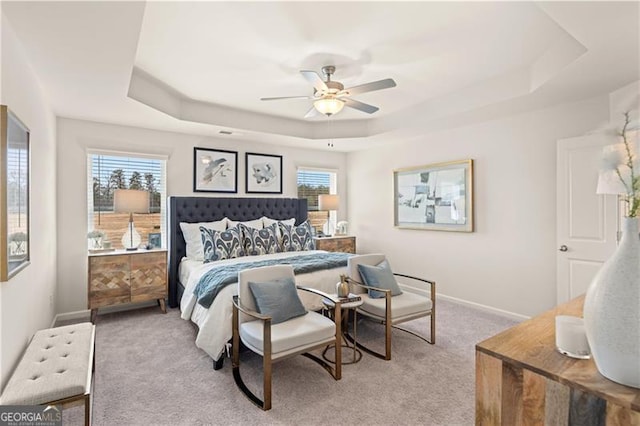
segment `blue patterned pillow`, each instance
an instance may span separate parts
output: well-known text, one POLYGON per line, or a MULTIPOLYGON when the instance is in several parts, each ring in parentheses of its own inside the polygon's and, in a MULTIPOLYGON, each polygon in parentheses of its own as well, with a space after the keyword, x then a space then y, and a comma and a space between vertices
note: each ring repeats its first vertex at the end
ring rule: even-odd
POLYGON ((315 243, 313 239, 311 227, 307 220, 298 226, 290 226, 280 222, 277 224, 279 225, 282 237, 282 252, 300 251, 315 250, 315 243))
POLYGON ((243 245, 241 243, 240 229, 236 226, 223 231, 215 231, 204 227, 200 227, 201 236, 203 244, 204 258, 204 263, 220 260, 245 256, 243 245))
POLYGON ((281 251, 278 241, 277 232, 277 224, 273 222, 273 224, 262 229, 257 229, 246 226, 242 224, 239 225, 242 233, 242 237, 243 247, 246 255, 250 256, 277 253, 281 251))

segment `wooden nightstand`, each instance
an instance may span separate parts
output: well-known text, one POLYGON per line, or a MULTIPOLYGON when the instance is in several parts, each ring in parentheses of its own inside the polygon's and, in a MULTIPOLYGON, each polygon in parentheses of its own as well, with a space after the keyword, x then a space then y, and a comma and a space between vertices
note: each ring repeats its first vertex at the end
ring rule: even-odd
POLYGON ((126 251, 122 250, 106 253, 89 254, 88 267, 88 307, 91 311, 91 321, 95 322, 98 308, 132 302, 140 302, 157 299, 162 311, 166 313, 165 299, 167 295, 167 249, 157 249, 155 250, 148 250, 126 251))
POLYGON ((334 236, 332 237, 322 237, 314 239, 316 246, 316 250, 324 250, 333 252, 337 252, 356 253, 356 238, 353 236, 334 236))

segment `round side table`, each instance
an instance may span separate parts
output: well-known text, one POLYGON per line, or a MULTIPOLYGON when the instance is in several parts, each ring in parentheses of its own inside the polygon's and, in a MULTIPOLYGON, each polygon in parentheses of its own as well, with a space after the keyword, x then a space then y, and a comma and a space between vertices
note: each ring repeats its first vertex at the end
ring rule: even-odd
MULTIPOLYGON (((343 356, 342 364, 353 364, 359 362, 362 357, 362 352, 357 347, 357 308, 363 304, 362 300, 355 301, 341 303, 342 317, 342 339, 344 343, 340 347, 354 350, 351 360, 345 360, 343 356), (345 334, 349 330, 349 312, 353 312, 353 344, 349 344, 348 340, 345 338, 345 334)), ((324 350, 322 356, 328 362, 335 363, 335 359, 329 358, 330 350, 336 345, 330 344, 324 350)), ((332 318, 334 316, 332 315, 334 304, 330 299, 323 299, 323 303, 327 309, 327 311, 332 318)), ((330 295, 337 298, 337 294, 330 295)))

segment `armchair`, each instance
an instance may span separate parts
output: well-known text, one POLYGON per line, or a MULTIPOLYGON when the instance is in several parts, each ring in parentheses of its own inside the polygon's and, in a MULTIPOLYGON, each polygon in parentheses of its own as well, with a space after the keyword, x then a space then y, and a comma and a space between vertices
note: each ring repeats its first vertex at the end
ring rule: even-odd
POLYGON ((301 354, 320 364, 338 381, 341 377, 341 351, 340 347, 341 331, 341 312, 340 301, 318 290, 295 286, 295 279, 291 265, 276 265, 240 271, 238 275, 238 296, 233 297, 232 336, 232 364, 234 380, 239 389, 255 404, 264 410, 269 410, 272 405, 272 363, 293 355, 301 354), (263 357, 263 400, 251 392, 243 381, 240 372, 240 340, 249 349, 263 357), (329 299, 335 304, 335 321, 315 312, 306 312, 298 297, 297 290, 308 291, 329 299), (320 358, 307 352, 324 346, 335 343, 335 366, 330 365, 320 358), (300 308, 292 311, 292 306, 300 308), (293 317, 288 318, 290 312, 293 317))
POLYGON ((381 264, 387 260, 383 254, 368 254, 349 257, 347 269, 349 276, 345 278, 352 286, 352 292, 360 294, 364 303, 358 308, 358 312, 372 319, 382 322, 385 326, 385 350, 384 354, 374 351, 358 342, 357 345, 366 352, 379 358, 387 360, 391 360, 391 327, 395 328, 411 334, 431 344, 435 344, 436 330, 435 318, 436 310, 436 297, 435 282, 424 279, 393 272, 393 276, 412 280, 412 284, 428 284, 429 297, 406 291, 396 295, 392 295, 393 291, 389 288, 384 288, 372 285, 367 285, 360 272, 359 265, 374 266, 381 264), (430 316, 430 339, 411 331, 397 326, 398 324, 425 316, 430 316), (378 292, 377 297, 372 297, 373 293, 378 292))

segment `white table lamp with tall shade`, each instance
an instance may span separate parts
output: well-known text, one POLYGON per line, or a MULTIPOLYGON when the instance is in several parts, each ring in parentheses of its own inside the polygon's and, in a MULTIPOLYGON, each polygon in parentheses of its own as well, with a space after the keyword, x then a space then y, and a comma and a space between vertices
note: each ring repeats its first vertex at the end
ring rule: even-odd
POLYGON ((114 193, 114 211, 117 213, 129 213, 129 225, 125 233, 122 238, 122 243, 125 249, 131 251, 136 250, 140 244, 141 240, 140 234, 135 229, 133 218, 134 213, 149 213, 149 192, 141 190, 121 189, 116 189, 114 193))
MULTIPOLYGON (((334 194, 322 194, 318 196, 318 207, 320 211, 337 211, 339 206, 339 196, 334 194)), ((335 216, 332 216, 330 212, 327 224, 327 235, 329 236, 333 235, 335 228, 335 216)))

